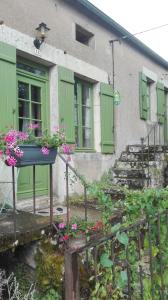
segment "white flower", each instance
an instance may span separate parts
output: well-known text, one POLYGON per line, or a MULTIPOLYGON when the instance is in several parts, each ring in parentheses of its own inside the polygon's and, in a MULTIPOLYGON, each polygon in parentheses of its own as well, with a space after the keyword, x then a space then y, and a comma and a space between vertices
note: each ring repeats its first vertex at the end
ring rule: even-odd
POLYGON ((19 241, 17 240, 13 243, 13 247, 17 247, 19 243, 19 241))
POLYGON ((43 229, 41 232, 41 235, 44 235, 45 233, 45 231, 43 229))
POLYGON ((55 240, 51 239, 50 242, 52 245, 57 245, 57 242, 55 238, 55 240))

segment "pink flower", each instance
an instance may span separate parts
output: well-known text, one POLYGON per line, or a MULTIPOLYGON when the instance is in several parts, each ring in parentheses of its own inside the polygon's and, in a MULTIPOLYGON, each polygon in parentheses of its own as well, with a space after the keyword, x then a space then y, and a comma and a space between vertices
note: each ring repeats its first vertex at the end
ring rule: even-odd
POLYGON ((72 227, 71 225, 72 230, 77 230, 77 224, 75 223, 73 225, 72 223, 72 227))
POLYGON ((58 227, 60 228, 58 229, 64 229, 66 226, 66 224, 62 222, 63 223, 59 223, 58 227))
POLYGON ((5 152, 6 155, 10 155, 11 153, 10 149, 8 147, 5 152))
POLYGON ((70 146, 66 144, 63 144, 62 147, 64 153, 66 154, 70 154, 71 150, 70 146))
POLYGON ((8 166, 15 166, 17 162, 17 161, 13 156, 9 156, 6 161, 7 161, 8 166))
POLYGON ((24 132, 18 132, 18 136, 21 141, 26 141, 27 140, 29 136, 28 133, 24 132))
POLYGON ((33 130, 39 128, 39 124, 31 123, 30 123, 28 127, 28 129, 33 130))
POLYGON ((70 238, 68 237, 70 236, 66 235, 64 237, 63 235, 63 240, 66 241, 70 238))
POLYGON ((42 150, 43 155, 48 155, 50 151, 47 147, 42 147, 41 152, 42 150))
POLYGON ((22 150, 21 151, 19 147, 16 147, 14 150, 17 157, 19 157, 19 158, 23 157, 24 153, 22 150))
POLYGON ((16 143, 17 137, 16 131, 12 130, 10 131, 9 132, 4 138, 4 140, 7 144, 11 144, 16 143))

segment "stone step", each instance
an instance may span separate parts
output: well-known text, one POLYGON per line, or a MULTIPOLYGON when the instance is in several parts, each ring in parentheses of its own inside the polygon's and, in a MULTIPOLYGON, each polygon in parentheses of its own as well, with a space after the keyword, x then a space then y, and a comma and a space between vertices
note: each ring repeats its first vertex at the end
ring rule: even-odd
MULTIPOLYGON (((149 152, 168 152, 168 146, 166 145, 149 145, 149 147, 147 145, 144 145, 143 148, 143 153, 148 153, 148 147, 149 149, 149 152)), ((142 147, 139 143, 139 145, 129 145, 126 147, 126 151, 132 153, 142 153, 142 147)))
POLYGON ((115 175, 114 177, 121 178, 134 178, 132 179, 141 178, 146 178, 146 175, 143 169, 128 169, 126 170, 122 169, 124 170, 120 169, 113 169, 113 171, 115 175))
MULTIPOLYGON (((142 158, 142 153, 140 152, 129 152, 123 151, 120 156, 119 160, 124 162, 126 161, 131 162, 135 162, 142 161, 143 158, 143 161, 148 161, 148 153, 143 153, 143 157, 142 158)), ((153 152, 151 154, 150 152, 149 158, 151 161, 157 159, 157 152, 155 156, 153 152)))
POLYGON ((138 161, 124 161, 116 160, 115 165, 114 163, 114 168, 117 169, 133 170, 136 169, 143 169, 147 167, 148 167, 149 163, 146 161, 147 162, 142 161, 144 162, 138 161))
POLYGON ((147 180, 145 179, 135 179, 119 178, 114 178, 114 183, 117 185, 123 186, 127 186, 130 189, 142 189, 147 186, 147 180))

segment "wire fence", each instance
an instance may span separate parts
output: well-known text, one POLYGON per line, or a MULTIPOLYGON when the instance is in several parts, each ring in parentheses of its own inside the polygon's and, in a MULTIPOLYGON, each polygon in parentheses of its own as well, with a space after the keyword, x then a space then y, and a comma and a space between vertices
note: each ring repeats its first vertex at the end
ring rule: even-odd
POLYGON ((69 248, 66 252, 65 257, 65 300, 92 299, 90 300, 104 299, 117 300, 121 299, 136 300, 161 300, 168 299, 168 210, 155 216, 146 218, 128 227, 121 229, 116 232, 98 239, 88 242, 83 246, 76 249, 69 248))

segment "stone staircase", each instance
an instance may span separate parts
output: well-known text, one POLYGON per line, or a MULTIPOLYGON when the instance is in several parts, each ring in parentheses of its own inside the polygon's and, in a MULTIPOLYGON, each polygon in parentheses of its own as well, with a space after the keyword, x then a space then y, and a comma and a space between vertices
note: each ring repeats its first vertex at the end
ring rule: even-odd
POLYGON ((112 167, 113 173, 113 183, 117 185, 126 186, 131 189, 141 189, 147 187, 162 187, 164 184, 164 169, 167 164, 165 159, 168 154, 168 146, 147 146, 143 145, 143 149, 141 145, 130 145, 126 147, 126 150, 122 152, 120 158, 116 160, 113 169, 112 167))

